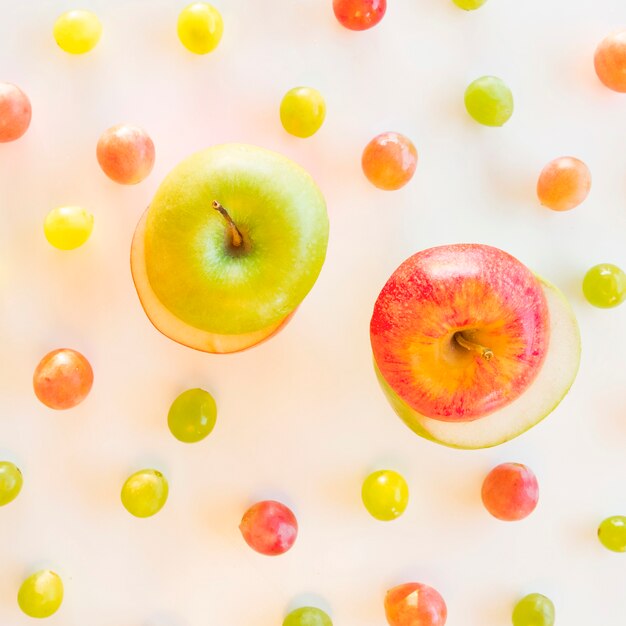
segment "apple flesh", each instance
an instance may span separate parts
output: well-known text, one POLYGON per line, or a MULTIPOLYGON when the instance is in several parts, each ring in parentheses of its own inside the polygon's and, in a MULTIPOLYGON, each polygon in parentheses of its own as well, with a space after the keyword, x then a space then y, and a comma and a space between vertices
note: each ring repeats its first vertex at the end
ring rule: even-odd
POLYGON ((568 392, 576 377, 580 360, 580 334, 573 310, 559 289, 543 279, 539 279, 545 294, 549 313, 550 327, 550 336, 544 363, 532 385, 522 395, 505 407, 480 419, 467 422, 447 422, 427 417, 412 409, 390 386, 376 367, 378 380, 391 405, 404 422, 415 432, 426 439, 451 447, 463 449, 479 449, 495 446, 517 437, 541 421, 555 409, 568 392))
POLYGON ((512 256, 496 248, 475 244, 459 244, 428 249, 413 255, 394 272, 377 299, 371 321, 370 334, 375 361, 386 382, 412 409, 425 416, 446 421, 467 421, 479 418, 502 408, 520 396, 534 380, 542 366, 549 340, 550 329, 547 303, 539 281, 530 270, 512 256))
POLYGON ((328 220, 324 198, 308 173, 285 157, 257 147, 238 144, 227 144, 210 148, 191 156, 176 167, 164 180, 136 230, 131 249, 131 269, 140 300, 151 321, 164 334, 178 342, 208 352, 234 352, 254 345, 271 336, 284 326, 317 279, 325 258, 328 236, 328 220))

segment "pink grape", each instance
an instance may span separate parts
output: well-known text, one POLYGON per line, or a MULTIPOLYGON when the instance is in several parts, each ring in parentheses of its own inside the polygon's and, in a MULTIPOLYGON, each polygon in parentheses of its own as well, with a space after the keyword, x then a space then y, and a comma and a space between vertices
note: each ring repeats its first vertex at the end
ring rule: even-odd
POLYGON ((239 527, 245 541, 253 549, 262 554, 272 556, 282 554, 290 549, 296 540, 298 529, 297 521, 292 511, 286 506, 279 502, 270 500, 256 503, 245 512, 239 527))
POLYGON ((144 180, 150 173, 153 167, 155 158, 155 148, 152 140, 144 130, 133 125, 121 124, 110 128, 103 133, 97 144, 97 159, 103 171, 109 178, 118 183, 127 185, 136 184, 144 180))
POLYGON ((485 479, 482 488, 482 500, 487 510, 496 518, 505 521, 517 521, 526 517, 535 510, 539 497, 539 488, 537 480, 532 470, 524 465, 516 463, 504 463, 491 470, 485 479))
POLYGON ((13 141, 21 137, 26 131, 30 124, 32 113, 31 105, 29 100, 25 93, 18 87, 10 83, 0 83, 0 142, 8 142, 13 141))

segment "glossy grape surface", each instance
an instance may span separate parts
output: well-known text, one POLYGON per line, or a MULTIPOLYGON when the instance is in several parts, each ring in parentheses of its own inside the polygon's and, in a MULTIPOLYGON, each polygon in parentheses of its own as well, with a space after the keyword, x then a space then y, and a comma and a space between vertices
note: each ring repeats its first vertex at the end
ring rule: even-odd
POLYGON ((283 622, 283 626, 333 626, 330 618, 325 612, 318 608, 312 607, 301 607, 289 613, 283 622))
POLYGON ((409 500, 409 490, 405 479, 398 473, 392 470, 380 470, 368 475, 362 486, 362 500, 369 513, 375 518, 381 521, 389 521, 397 518, 405 511, 409 500))
POLYGON ((617 552, 626 552, 626 516, 613 516, 604 520, 600 525, 598 529, 598 537, 603 546, 612 551, 617 552))
POLYGON ((584 295, 588 302, 593 305, 600 308, 613 308, 623 303, 626 298, 626 273, 615 265, 606 263, 593 266, 585 275, 582 286, 584 295))
POLYGON ((410 139, 398 133, 392 132, 385 132, 372 139, 365 148, 362 155, 362 170, 370 182, 377 187, 384 190, 397 190, 407 184, 413 176, 416 169, 418 157, 416 149, 410 139))
POLYGON ((499 78, 492 76, 484 76, 472 82, 467 88, 465 94, 465 105, 470 116, 483 125, 492 126, 501 126, 509 120, 513 112, 514 104, 512 93, 506 84, 499 78))
POLYGON ((200 55, 209 53, 217 47, 223 35, 223 22, 220 12, 211 4, 204 2, 196 2, 183 9, 179 15, 177 30, 180 41, 189 51, 200 55))
POLYGON ((0 143, 11 142, 21 137, 25 133, 29 126, 31 121, 32 113, 31 103, 25 93, 18 87, 10 83, 1 82, 0 85, 0 143))
POLYGON ((460 8, 468 11, 475 10, 479 8, 485 4, 486 0, 453 0, 454 3, 460 8))
POLYGON ((318 90, 308 87, 296 87, 287 92, 282 100, 280 108, 280 117, 282 125, 287 132, 299 138, 307 138, 316 133, 321 127, 324 121, 326 113, 326 107, 324 99, 318 90))
POLYGON ((169 489, 167 480, 160 471, 149 469, 145 469, 132 474, 126 481, 122 487, 121 496, 122 503, 129 513, 137 517, 142 518, 153 516, 161 510, 167 501, 169 489))
POLYGON ((609 35, 599 44, 595 52, 594 59, 594 66, 599 79, 604 85, 613 90, 619 92, 626 92, 626 29, 609 35))
POLYGON ((526 596, 519 601, 515 607, 512 616, 513 626, 553 626, 555 621, 555 609, 551 600, 543 595, 537 593, 533 593, 526 596))
POLYGON ((77 351, 70 349, 58 349, 47 354, 39 363, 34 373, 33 380, 34 391, 40 401, 50 408, 60 410, 72 408, 82 402, 88 395, 93 383, 93 371, 87 359, 77 351))
POLYGON ((371 28, 380 22, 384 16, 386 11, 386 0, 333 0, 333 9, 336 17, 343 26, 351 30, 359 31, 371 28))
POLYGON ((495 517, 503 521, 517 521, 523 519, 533 512, 536 507, 539 497, 539 488, 537 480, 533 472, 527 466, 517 463, 504 463, 491 470, 483 482, 481 495, 485 508, 495 517))
POLYGON ((144 180, 151 173, 155 159, 155 148, 152 140, 145 130, 129 124, 120 124, 110 128, 103 133, 98 141, 96 153, 99 164, 104 173, 112 180, 118 183, 129 185, 136 184, 144 180))
POLYGON ((93 215, 83 208, 75 206, 68 206, 54 209, 47 214, 44 223, 44 233, 46 238, 51 245, 61 250, 71 250, 79 247, 87 241, 93 229, 94 220, 93 215))
POLYGON ((273 556, 282 554, 292 547, 296 539, 298 531, 298 525, 294 514, 288 507, 277 501, 270 500, 259 502, 250 507, 244 515, 239 527, 245 541, 252 549, 264 555, 273 556))
POLYGON ((555 211, 564 211, 572 209, 582 203, 589 193, 591 186, 591 174, 585 163, 574 157, 560 157, 547 164, 543 169, 539 177, 537 185, 537 194, 541 204, 555 211))
POLYGON ((384 605, 387 621, 390 626, 444 626, 447 619, 447 608, 444 600, 437 590, 427 585, 420 583, 404 583, 389 590, 386 595, 384 605))
POLYGON ((54 37, 60 48, 71 54, 83 54, 90 51, 96 46, 100 39, 102 32, 102 25, 96 14, 90 11, 84 10, 71 10, 63 14, 56 20, 53 31, 54 37))
POLYGON ((15 500, 21 491, 23 483, 23 477, 18 467, 12 463, 7 461, 0 461, 0 506, 3 506, 15 500))
POLYGON ((207 391, 197 388, 185 391, 178 396, 171 405, 168 415, 168 426, 175 438, 182 442, 189 443, 197 442, 205 438, 214 428, 217 416, 217 406, 212 396, 207 391))
POLYGON ((18 593, 18 605, 25 614, 33 618, 45 618, 54 614, 60 607, 63 600, 64 590, 61 578, 55 573, 49 570, 42 570, 28 577, 22 584, 18 593))

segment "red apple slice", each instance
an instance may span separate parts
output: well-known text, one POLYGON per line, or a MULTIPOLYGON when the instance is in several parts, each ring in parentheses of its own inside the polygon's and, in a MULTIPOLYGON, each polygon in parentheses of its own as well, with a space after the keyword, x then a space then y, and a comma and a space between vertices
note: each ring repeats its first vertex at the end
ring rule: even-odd
POLYGON ((131 247, 131 271, 134 283, 142 306, 148 318, 158 331, 178 343, 200 351, 212 353, 231 353, 241 351, 256 345, 268 339, 280 331, 292 317, 295 311, 275 324, 255 332, 235 335, 225 335, 208 332, 194 327, 181 320, 168 310, 160 301, 152 289, 148 277, 145 262, 145 226, 147 214, 146 210, 140 220, 135 231, 131 247))
POLYGON ((574 381, 578 370, 580 358, 580 333, 573 310, 559 288, 540 278, 548 306, 550 322, 550 337, 547 353, 543 364, 534 381, 522 395, 503 408, 482 418, 467 422, 447 422, 426 417, 415 411, 394 392, 375 366, 380 384, 394 410, 411 429, 424 438, 451 447, 465 449, 480 449, 498 445, 514 438, 531 428, 554 410, 566 395, 574 381))
POLYGON ((471 421, 501 409, 521 395, 532 383, 542 365, 549 339, 548 311, 541 285, 535 275, 515 257, 495 247, 477 244, 455 244, 426 249, 413 255, 400 265, 385 284, 375 303, 370 326, 370 337, 375 360, 383 376, 393 390, 415 411, 432 418, 447 421, 471 421))

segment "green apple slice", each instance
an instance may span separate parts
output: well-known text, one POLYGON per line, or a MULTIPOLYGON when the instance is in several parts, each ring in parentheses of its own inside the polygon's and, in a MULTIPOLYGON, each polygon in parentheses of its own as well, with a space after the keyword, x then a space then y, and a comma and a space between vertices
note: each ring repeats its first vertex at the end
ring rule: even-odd
POLYGON ((541 369, 533 383, 520 397, 501 409, 484 417, 468 422, 446 422, 426 417, 413 410, 389 386, 375 365, 376 372, 382 388, 395 411, 412 430, 426 439, 451 447, 463 449, 479 449, 492 447, 513 439, 531 428, 552 412, 566 395, 575 379, 579 366, 581 348, 579 328, 572 308, 560 290, 550 283, 540 278, 547 302, 550 318, 550 337, 548 351, 541 369))

